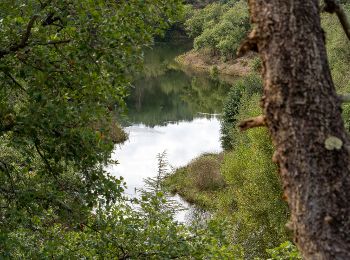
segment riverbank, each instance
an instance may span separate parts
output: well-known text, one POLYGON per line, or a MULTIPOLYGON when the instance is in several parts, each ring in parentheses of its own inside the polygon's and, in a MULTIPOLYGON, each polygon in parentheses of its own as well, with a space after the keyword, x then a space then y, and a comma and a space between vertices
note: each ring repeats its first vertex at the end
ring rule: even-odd
POLYGON ((181 67, 199 72, 202 72, 212 74, 227 75, 235 77, 240 76, 244 76, 248 75, 253 72, 257 66, 256 55, 252 54, 232 60, 224 61, 219 57, 213 56, 204 51, 198 51, 192 50, 175 58, 175 60, 181 67))
POLYGON ((222 198, 228 187, 220 171, 220 168, 224 157, 224 153, 217 154, 204 154, 191 161, 188 165, 177 169, 174 173, 170 175, 164 180, 163 185, 170 193, 179 195, 187 202, 198 206, 203 209, 208 210, 213 212, 223 208, 220 198, 222 198))
POLYGON ((253 259, 257 257, 267 259, 266 249, 276 247, 291 238, 285 226, 289 216, 288 208, 282 197, 281 185, 276 166, 271 161, 273 150, 267 130, 263 128, 256 129, 241 133, 234 128, 235 122, 261 114, 259 103, 261 96, 257 93, 256 82, 249 77, 238 80, 231 88, 232 92, 227 97, 233 99, 227 104, 232 112, 231 116, 233 120, 229 120, 233 127, 229 131, 230 141, 233 145, 233 149, 217 154, 205 154, 191 161, 188 165, 177 170, 164 181, 165 188, 174 193, 178 194, 186 201, 210 212, 213 220, 227 223, 227 232, 235 239, 233 243, 242 245, 247 259, 253 259))

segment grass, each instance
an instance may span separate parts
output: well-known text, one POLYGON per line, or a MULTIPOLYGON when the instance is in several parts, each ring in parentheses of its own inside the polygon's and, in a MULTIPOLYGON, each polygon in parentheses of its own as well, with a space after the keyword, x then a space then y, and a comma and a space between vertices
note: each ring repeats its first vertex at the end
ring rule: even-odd
POLYGON ((222 209, 226 200, 224 198, 227 191, 227 186, 220 172, 220 169, 223 158, 223 153, 219 154, 204 154, 195 159, 186 166, 178 169, 164 180, 163 187, 172 193, 178 194, 189 203, 194 204, 204 209, 213 210, 222 209))
MULTIPOLYGON (((171 192, 179 194, 187 201, 211 212, 214 219, 220 221, 228 221, 229 225, 227 229, 230 238, 233 239, 232 243, 242 245, 247 259, 254 259, 254 257, 266 257, 266 248, 273 248, 290 238, 285 226, 289 216, 287 205, 283 200, 281 186, 276 167, 271 161, 273 150, 269 136, 266 129, 255 129, 242 133, 235 131, 231 132, 234 143, 233 149, 220 154, 205 154, 194 160, 187 166, 179 169, 165 180, 164 184, 171 192)), ((260 95, 249 93, 249 87, 247 82, 246 91, 242 96, 237 117, 237 121, 258 115, 262 112, 259 103, 260 95)))
MULTIPOLYGON (((266 248, 272 248, 291 238, 290 232, 284 227, 289 217, 289 212, 286 202, 281 198, 283 194, 277 167, 271 160, 274 149, 266 129, 255 129, 244 133, 233 131, 229 133, 234 145, 231 150, 221 154, 205 154, 194 160, 187 166, 179 169, 165 180, 164 186, 172 192, 177 193, 187 201, 214 213, 213 217, 219 219, 228 218, 233 228, 229 231, 235 243, 243 246, 246 259, 253 259, 259 257, 266 259, 266 248)), ((327 35, 327 47, 333 79, 339 93, 348 93, 350 88, 349 66, 350 54, 349 43, 346 39, 338 22, 333 16, 323 15, 322 23, 327 35)), ((253 91, 248 90, 254 85, 244 81, 244 92, 240 100, 239 110, 236 116, 238 121, 261 114, 261 109, 259 105, 260 96, 253 91)), ((258 73, 262 67, 260 59, 253 57, 247 64, 251 71, 258 73)), ((350 128, 350 106, 344 104, 343 113, 348 130, 350 128)), ((350 15, 350 5, 347 5, 347 11, 350 15)), ((218 67, 218 73, 222 72, 221 67, 218 67)), ((284 243, 288 248, 290 244, 284 243)))

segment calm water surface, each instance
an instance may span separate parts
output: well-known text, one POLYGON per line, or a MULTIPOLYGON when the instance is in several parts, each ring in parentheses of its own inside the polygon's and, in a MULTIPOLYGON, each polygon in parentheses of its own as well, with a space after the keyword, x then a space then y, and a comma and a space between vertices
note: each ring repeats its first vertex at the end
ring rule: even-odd
POLYGON ((157 172, 157 154, 166 151, 168 164, 173 167, 178 167, 183 166, 199 155, 206 152, 221 152, 220 139, 220 123, 217 117, 212 118, 195 118, 191 121, 179 121, 175 123, 169 123, 165 125, 150 127, 143 124, 137 124, 124 128, 129 134, 129 140, 123 145, 115 149, 113 156, 120 163, 112 168, 113 173, 124 177, 127 183, 127 191, 131 196, 134 192, 135 188, 143 187, 143 179, 149 177, 154 177, 157 172))
MULTIPOLYGON (((211 152, 220 152, 222 149, 220 145, 220 119, 215 115, 221 113, 222 105, 230 85, 210 78, 206 75, 191 75, 180 70, 174 61, 174 57, 192 48, 187 43, 172 45, 168 43, 157 44, 153 49, 145 51, 145 71, 135 82, 134 87, 127 101, 129 111, 127 120, 124 121, 125 129, 129 134, 129 140, 124 144, 115 148, 112 158, 118 160, 119 164, 110 168, 110 172, 117 176, 123 176, 127 184, 126 192, 130 195, 135 195, 135 189, 144 188, 143 179, 155 176, 157 171, 157 154, 166 151, 168 164, 172 167, 178 167, 185 166, 193 159, 204 153, 211 152)), ((176 217, 180 220, 184 220, 191 211, 186 211, 176 217)))

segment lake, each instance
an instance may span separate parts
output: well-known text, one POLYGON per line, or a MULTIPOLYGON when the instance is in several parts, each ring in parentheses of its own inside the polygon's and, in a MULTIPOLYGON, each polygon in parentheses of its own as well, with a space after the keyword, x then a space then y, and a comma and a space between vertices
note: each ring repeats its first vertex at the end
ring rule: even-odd
MULTIPOLYGON (((129 140, 122 145, 116 146, 113 155, 113 159, 118 160, 119 164, 111 167, 109 171, 117 176, 123 176, 127 184, 126 193, 132 196, 135 194, 135 189, 144 188, 143 179, 156 176, 158 166, 157 155, 166 151, 166 159, 172 168, 184 166, 203 153, 217 153, 222 151, 220 140, 220 120, 218 116, 221 112, 224 101, 231 85, 202 74, 195 75, 181 71, 173 59, 178 55, 192 48, 188 43, 176 44, 160 43, 145 52, 145 68, 143 73, 138 76, 130 95, 127 99, 128 115, 123 122, 124 128, 129 135, 129 140)), ((192 212, 188 211, 178 215, 177 219, 183 221, 192 212)), ((178 197, 176 198, 186 206, 189 206, 178 197)))

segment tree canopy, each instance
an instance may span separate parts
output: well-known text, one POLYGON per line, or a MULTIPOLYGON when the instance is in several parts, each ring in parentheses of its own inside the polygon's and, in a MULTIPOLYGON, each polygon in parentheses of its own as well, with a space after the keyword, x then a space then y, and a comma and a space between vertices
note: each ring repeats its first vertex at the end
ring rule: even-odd
POLYGON ((249 19, 246 1, 228 0, 230 1, 219 1, 209 4, 202 9, 196 9, 188 11, 189 19, 186 21, 185 26, 190 36, 194 38, 194 46, 195 50, 209 50, 212 54, 220 56, 224 58, 234 58, 237 50, 240 44, 250 27, 249 19))
POLYGON ((116 1, 112 0, 84 1, 69 0, 45 1, 32 0, 26 1, 3 0, 0 4, 0 139, 0 224, 1 232, 0 241, 6 240, 9 233, 22 227, 35 229, 35 221, 42 218, 47 226, 56 223, 63 223, 71 227, 86 220, 92 209, 98 205, 106 206, 118 199, 122 190, 122 180, 111 176, 104 171, 104 164, 111 163, 110 156, 115 142, 121 142, 126 138, 121 129, 115 126, 115 111, 125 109, 123 98, 127 95, 131 73, 142 64, 142 47, 152 43, 154 35, 159 34, 177 17, 181 10, 180 0, 153 0, 143 1, 132 0, 116 1))

